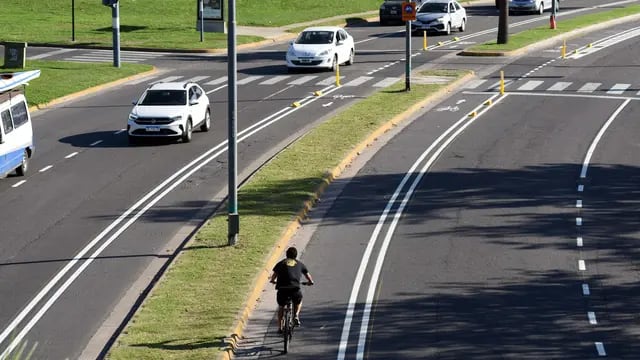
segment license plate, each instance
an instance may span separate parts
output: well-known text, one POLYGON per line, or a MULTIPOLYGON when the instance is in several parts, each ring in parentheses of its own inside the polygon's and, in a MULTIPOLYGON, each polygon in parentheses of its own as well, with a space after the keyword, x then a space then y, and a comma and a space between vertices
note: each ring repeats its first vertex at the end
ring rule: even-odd
POLYGON ((312 61, 309 59, 300 59, 300 62, 303 63, 309 63, 312 61))
POLYGON ((158 132, 160 131, 160 127, 156 126, 146 126, 145 129, 147 132, 158 132))
POLYGON ((390 10, 390 14, 395 15, 397 14, 397 11, 395 10, 390 10))

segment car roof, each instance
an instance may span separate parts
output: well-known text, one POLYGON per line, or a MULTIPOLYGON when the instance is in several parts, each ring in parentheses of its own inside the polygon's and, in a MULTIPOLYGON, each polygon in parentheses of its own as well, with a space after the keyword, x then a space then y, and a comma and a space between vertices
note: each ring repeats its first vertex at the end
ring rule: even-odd
POLYGON ((308 31, 336 31, 343 28, 336 26, 317 26, 313 27, 309 27, 304 29, 303 32, 308 31))
POLYGON ((189 82, 159 82, 161 83, 156 83, 151 86, 150 89, 159 90, 182 90, 186 89, 186 84, 191 83, 189 82))
POLYGON ((423 5, 427 3, 448 3, 453 1, 451 0, 428 0, 424 2, 423 1, 423 5))

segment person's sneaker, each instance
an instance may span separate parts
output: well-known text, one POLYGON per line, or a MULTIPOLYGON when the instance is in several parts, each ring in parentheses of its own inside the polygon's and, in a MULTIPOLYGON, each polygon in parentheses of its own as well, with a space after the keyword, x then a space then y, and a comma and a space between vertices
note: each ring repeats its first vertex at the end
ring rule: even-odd
POLYGON ((294 317, 293 321, 293 325, 297 327, 301 325, 301 323, 298 317, 294 317))

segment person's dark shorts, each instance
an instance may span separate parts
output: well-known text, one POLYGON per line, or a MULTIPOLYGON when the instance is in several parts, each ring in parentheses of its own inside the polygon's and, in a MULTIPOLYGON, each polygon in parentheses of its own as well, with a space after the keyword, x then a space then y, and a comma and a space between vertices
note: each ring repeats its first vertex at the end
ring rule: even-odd
POLYGON ((288 298, 291 297, 293 304, 297 305, 301 303, 303 297, 302 292, 299 288, 295 288, 291 289, 279 289, 277 292, 277 302, 279 306, 285 306, 288 298))

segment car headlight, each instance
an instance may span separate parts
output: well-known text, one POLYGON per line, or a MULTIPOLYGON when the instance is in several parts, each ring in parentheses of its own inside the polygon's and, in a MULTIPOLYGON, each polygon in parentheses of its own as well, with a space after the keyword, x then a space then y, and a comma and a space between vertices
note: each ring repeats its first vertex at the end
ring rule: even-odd
POLYGON ((329 49, 325 50, 319 53, 318 56, 324 56, 328 55, 331 51, 332 50, 329 49))
POLYGON ((437 18, 436 21, 440 23, 444 23, 445 21, 444 17, 440 18, 437 18))
POLYGON ((295 52, 293 48, 294 47, 290 47, 288 50, 288 52, 287 52, 289 56, 296 56, 295 52))
POLYGON ((170 119, 172 122, 181 121, 182 119, 182 115, 177 115, 179 116, 170 117, 170 119))
POLYGON ((130 115, 129 113, 129 121, 136 121, 138 118, 139 117, 135 114, 131 113, 130 115))

